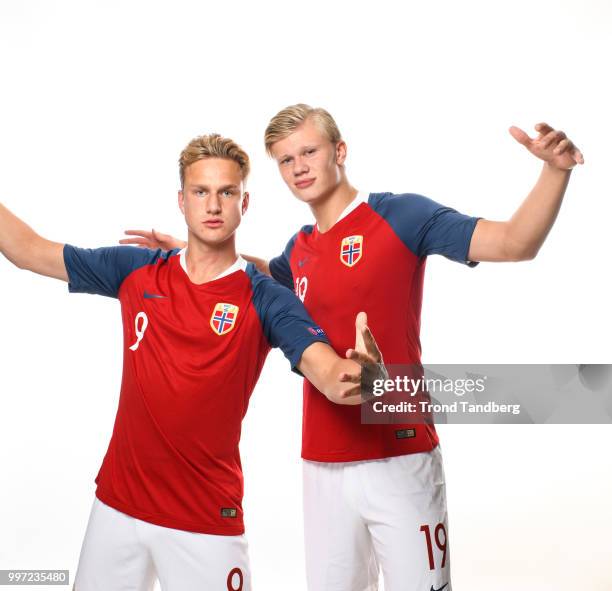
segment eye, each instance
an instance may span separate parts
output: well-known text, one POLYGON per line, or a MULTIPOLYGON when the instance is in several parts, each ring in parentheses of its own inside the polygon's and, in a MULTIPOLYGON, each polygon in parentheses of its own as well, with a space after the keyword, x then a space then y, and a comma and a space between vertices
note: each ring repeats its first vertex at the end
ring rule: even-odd
POLYGON ((312 149, 307 149, 305 153, 307 154, 305 155, 311 155, 315 153, 316 152, 316 148, 310 148, 312 149))
POLYGON ((227 189, 223 191, 223 195, 227 197, 231 197, 233 195, 233 191, 228 189, 227 189))
POLYGON ((280 164, 283 165, 288 164, 290 162, 291 158, 287 157, 280 161, 280 164))
POLYGON ((195 191, 196 196, 201 197, 205 194, 205 191, 199 189, 195 191))

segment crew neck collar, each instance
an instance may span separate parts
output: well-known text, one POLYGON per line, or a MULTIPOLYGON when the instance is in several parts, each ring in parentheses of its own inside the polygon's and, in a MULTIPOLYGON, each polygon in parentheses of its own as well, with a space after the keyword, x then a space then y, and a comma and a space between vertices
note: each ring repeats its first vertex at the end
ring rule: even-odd
MULTIPOLYGON (((239 255, 238 254, 236 261, 230 266, 218 275, 205 282, 206 283, 220 279, 235 272, 239 270, 245 270, 248 262, 239 255)), ((187 248, 185 247, 179 251, 178 255, 179 255, 180 264, 185 273, 189 278, 186 261, 186 254, 187 248)))
POLYGON ((321 232, 317 224, 315 224, 316 229, 318 233, 324 234, 330 231, 335 225, 354 211, 357 207, 363 203, 368 201, 369 195, 368 193, 359 190, 355 197, 340 214, 339 216, 329 229, 324 232, 321 232))

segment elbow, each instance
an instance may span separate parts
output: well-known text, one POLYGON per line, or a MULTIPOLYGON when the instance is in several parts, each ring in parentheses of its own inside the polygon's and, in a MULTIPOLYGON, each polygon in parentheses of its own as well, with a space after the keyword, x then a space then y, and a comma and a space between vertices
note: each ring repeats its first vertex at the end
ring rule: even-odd
POLYGON ((534 260, 538 253, 538 248, 523 248, 518 254, 516 260, 518 262, 529 261, 534 260))
POLYGON ((12 256, 7 253, 3 253, 7 260, 11 262, 15 267, 21 270, 30 270, 26 259, 18 256, 12 256))
POLYGON ((529 261, 533 260, 536 256, 538 251, 531 249, 524 249, 526 250, 515 251, 510 253, 506 259, 507 261, 512 262, 522 262, 529 261))
POLYGON ((532 245, 517 244, 515 243, 506 246, 504 260, 511 262, 521 262, 533 260, 537 255, 540 248, 532 245))

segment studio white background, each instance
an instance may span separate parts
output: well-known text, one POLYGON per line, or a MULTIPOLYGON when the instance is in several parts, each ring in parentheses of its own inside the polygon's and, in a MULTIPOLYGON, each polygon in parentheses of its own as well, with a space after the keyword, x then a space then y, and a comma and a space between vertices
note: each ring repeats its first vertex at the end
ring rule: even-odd
MULTIPOLYGON (((184 237, 184 224, 176 203, 178 153, 194 135, 215 131, 234 138, 252 155, 251 205, 239 233, 240 251, 265 257, 277 256, 295 230, 312 219, 309 210, 291 196, 262 146, 266 121, 284 106, 300 101, 327 108, 335 116, 349 147, 348 174, 354 185, 365 191, 419 192, 466 213, 494 219, 508 219, 535 182, 542 164, 512 139, 506 128, 516 124, 534 135, 533 125, 541 120, 564 130, 581 147, 587 163, 574 172, 557 222, 536 260, 523 264, 483 264, 472 270, 435 256, 428 261, 422 321, 423 360, 427 363, 611 363, 610 216, 610 57, 612 53, 612 9, 607 1, 505 2, 199 2, 31 1, 3 0, 0 4, 0 200, 47 238, 86 247, 116 244, 125 228, 157 228, 184 237)), ((20 271, 0 259, 0 569, 69 569, 73 579, 94 491, 94 479, 111 436, 120 385, 122 332, 118 302, 100 297, 68 294, 66 284, 20 271)), ((611 590, 612 477, 612 426, 440 426, 447 478, 454 591, 611 590)), ((279 352, 271 353, 245 419, 241 446, 246 484, 244 505, 255 589, 305 591, 301 507, 301 385, 279 352)))

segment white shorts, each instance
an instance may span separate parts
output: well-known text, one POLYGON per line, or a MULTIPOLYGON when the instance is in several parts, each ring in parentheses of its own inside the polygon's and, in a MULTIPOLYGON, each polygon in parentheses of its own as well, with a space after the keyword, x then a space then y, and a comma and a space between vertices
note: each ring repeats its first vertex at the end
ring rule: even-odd
POLYGON ((160 582, 162 591, 202 591, 207 589, 223 591, 251 591, 251 582, 247 543, 244 535, 230 536, 202 534, 158 526, 129 516, 103 503, 96 497, 93 504, 81 552, 73 590, 78 591, 151 591, 157 578, 160 582))
POLYGON ((441 452, 438 446, 432 451, 369 461, 334 463, 304 461, 304 516, 307 582, 309 591, 374 591, 378 589, 379 567, 383 574, 385 591, 451 591, 445 482, 441 452))

